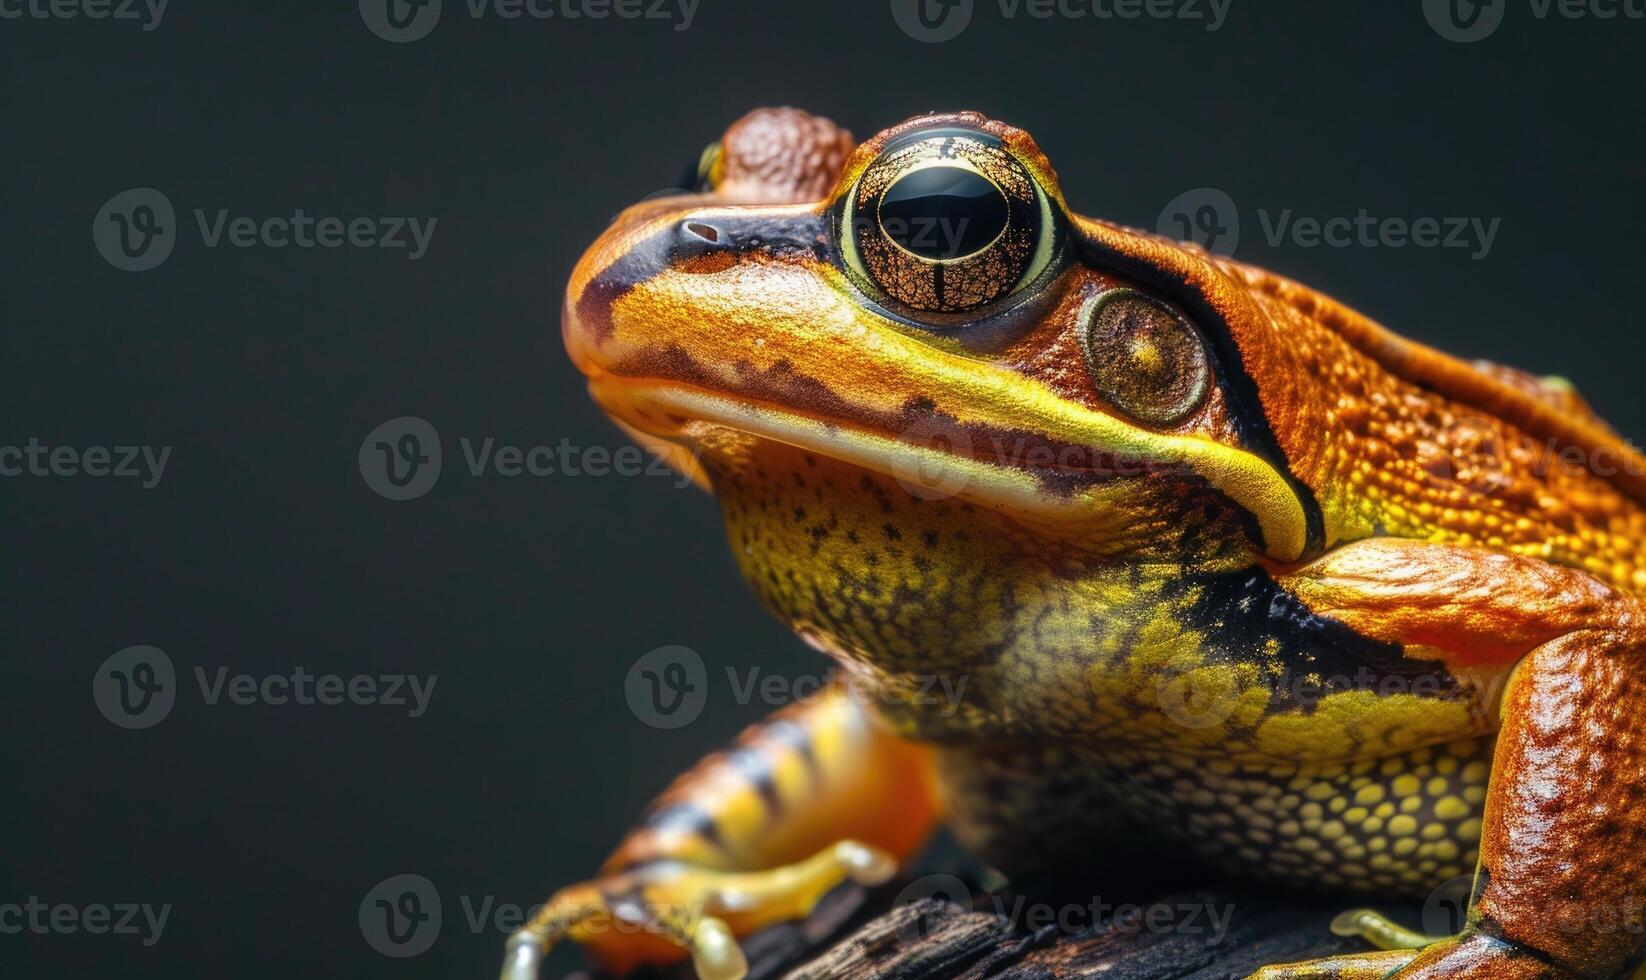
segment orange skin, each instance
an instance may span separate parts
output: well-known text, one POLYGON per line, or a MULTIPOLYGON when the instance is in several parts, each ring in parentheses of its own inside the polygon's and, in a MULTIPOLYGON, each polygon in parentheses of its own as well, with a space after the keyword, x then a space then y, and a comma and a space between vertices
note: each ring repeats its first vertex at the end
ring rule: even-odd
MULTIPOLYGON (((1646 560, 1646 461, 1563 384, 1484 363, 1468 364, 1401 337, 1305 286, 1191 246, 1068 213, 1051 166, 1026 133, 970 112, 914 118, 858 146, 833 123, 793 110, 759 110, 733 125, 704 169, 705 192, 631 207, 589 250, 572 274, 563 324, 567 349, 612 417, 721 497, 745 573, 773 611, 874 690, 886 692, 933 668, 967 670, 977 683, 959 715, 843 708, 836 697, 751 732, 735 764, 713 756, 664 795, 662 813, 625 841, 596 884, 568 889, 557 908, 614 902, 617 891, 679 899, 705 894, 693 869, 753 872, 793 863, 846 837, 906 860, 949 807, 961 838, 1009 870, 1019 857, 987 831, 1004 818, 953 779, 998 746, 1228 757, 1245 766, 1297 763, 1263 725, 1275 711, 1306 733, 1309 715, 1271 705, 1204 738, 1165 727, 1134 681, 1148 672, 1123 656, 1124 678, 1076 657, 1098 697, 1090 717, 1029 680, 1071 662, 1066 633, 1043 649, 973 652, 974 641, 1025 602, 1047 612, 1096 601, 1089 617, 1165 635, 1181 620, 1184 648, 1241 641, 1172 590, 1199 596, 1231 574, 1272 582, 1280 648, 1300 618, 1309 630, 1391 651, 1408 666, 1473 684, 1474 720, 1426 731, 1418 745, 1482 737, 1492 760, 1478 838, 1479 870, 1468 928, 1419 950, 1272 968, 1267 977, 1609 977, 1646 953, 1639 930, 1604 926, 1640 914, 1631 891, 1646 874, 1646 718, 1638 682, 1646 560), (921 311, 887 295, 922 295, 924 266, 901 286, 863 264, 894 249, 846 246, 846 218, 887 157, 934 131, 973 132, 1007 158, 999 183, 1033 184, 1020 213, 1045 209, 1052 259, 1013 288, 951 265, 948 282, 1001 298, 967 311, 921 311), (1213 368, 1209 388, 1186 412, 1147 423, 1115 406, 1119 396, 1150 398, 1161 355, 1144 351, 1135 376, 1095 382, 1081 319, 1110 291, 1129 290, 1191 322, 1213 368), (906 589, 873 629, 876 576, 947 585, 975 573, 958 600, 906 589), (809 539, 770 511, 781 511, 832 508, 809 539), (910 466, 942 486, 937 503, 909 484, 910 466), (887 514, 884 540, 864 556, 878 513, 887 514), (1030 594, 989 607, 996 585, 1030 594), (1137 717, 1115 716, 1119 696, 1137 717)), ((617 967, 680 956, 680 938, 576 936, 546 916, 537 936, 574 935, 617 967)), ((1324 736, 1299 741, 1321 766, 1370 759, 1368 746, 1324 736)), ((754 914, 725 915, 735 936, 810 906, 788 898, 754 914)), ((1258 652, 1203 662, 1246 685, 1258 652)), ((1394 699, 1383 718, 1432 721, 1431 702, 1394 699)), ((1193 395, 1192 378, 1161 381, 1193 395)))

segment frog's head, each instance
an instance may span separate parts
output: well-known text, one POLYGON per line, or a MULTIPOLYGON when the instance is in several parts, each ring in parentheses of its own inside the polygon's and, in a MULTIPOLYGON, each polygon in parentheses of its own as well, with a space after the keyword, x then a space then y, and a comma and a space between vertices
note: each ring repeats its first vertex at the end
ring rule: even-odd
POLYGON ((1176 561, 1188 547, 1291 562, 1321 543, 1321 511, 1306 480, 1318 442, 1317 382, 1255 302, 1237 267, 1191 247, 1070 214, 1053 169, 1027 133, 971 112, 910 119, 857 146, 834 124, 793 110, 762 110, 742 119, 705 153, 697 191, 632 206, 587 252, 572 275, 564 313, 565 343, 599 403, 626 428, 653 446, 669 445, 676 461, 746 510, 776 502, 746 485, 745 475, 789 464, 830 470, 803 495, 813 503, 900 493, 996 514, 1014 533, 1103 556, 1176 561))

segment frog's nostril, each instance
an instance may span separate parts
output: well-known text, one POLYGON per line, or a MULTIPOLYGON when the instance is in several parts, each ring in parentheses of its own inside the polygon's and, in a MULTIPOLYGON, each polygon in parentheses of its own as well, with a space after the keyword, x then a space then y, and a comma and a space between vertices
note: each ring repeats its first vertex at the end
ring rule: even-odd
POLYGON ((687 234, 703 239, 711 243, 718 243, 721 239, 721 233, 719 229, 712 225, 701 222, 689 221, 684 223, 684 229, 687 234))
POLYGON ((704 221, 692 219, 679 222, 674 229, 671 258, 677 264, 712 253, 728 251, 733 245, 731 236, 724 228, 704 221))

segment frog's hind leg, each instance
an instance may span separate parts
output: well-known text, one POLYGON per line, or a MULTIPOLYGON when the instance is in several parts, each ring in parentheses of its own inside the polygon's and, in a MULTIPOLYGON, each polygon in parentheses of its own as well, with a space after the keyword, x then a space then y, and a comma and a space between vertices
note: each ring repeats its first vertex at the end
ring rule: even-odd
MULTIPOLYGON (((505 960, 503 980, 535 979, 542 956, 557 941, 566 937, 603 951, 607 945, 601 938, 638 937, 631 953, 636 960, 649 959, 647 943, 638 936, 663 943, 657 958, 689 954, 701 980, 738 980, 747 968, 735 936, 771 922, 805 917, 824 893, 848 878, 870 885, 886 882, 897 870, 897 860, 881 849, 844 839, 802 861, 765 871, 725 872, 661 862, 608 878, 564 889, 510 939, 505 960)), ((623 952, 604 957, 613 962, 621 961, 623 952)))
POLYGON ((866 884, 881 884, 926 840, 939 817, 928 751, 883 732, 861 706, 837 689, 812 702, 787 709, 745 732, 730 750, 708 757, 660 796, 641 825, 627 836, 594 880, 562 889, 509 939, 503 980, 531 980, 548 948, 564 938, 584 944, 610 972, 621 974, 643 963, 662 964, 690 956, 704 980, 735 980, 746 968, 737 938, 776 922, 804 918, 823 895, 848 878, 866 884))

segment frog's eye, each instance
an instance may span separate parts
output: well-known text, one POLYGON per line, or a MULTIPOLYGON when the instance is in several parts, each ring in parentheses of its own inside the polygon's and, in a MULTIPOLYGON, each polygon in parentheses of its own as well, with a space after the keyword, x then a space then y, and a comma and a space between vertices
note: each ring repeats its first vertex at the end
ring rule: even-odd
POLYGON ((949 130, 919 132, 890 145, 869 165, 842 204, 839 229, 842 255, 847 272, 862 289, 917 314, 963 314, 1001 300, 1034 280, 1050 266, 1056 252, 1057 224, 1050 199, 1027 169, 991 135, 973 130, 949 130))
POLYGON ((1093 385, 1101 398, 1137 421, 1166 427, 1182 420, 1202 405, 1208 393, 1211 370, 1205 346, 1197 330, 1185 317, 1163 302, 1130 289, 1110 289, 1089 298, 1081 308, 1078 321, 1079 338, 1093 385))
POLYGON ((683 168, 682 175, 676 186, 683 190, 694 193, 706 193, 712 191, 718 182, 723 168, 723 146, 719 140, 705 146, 698 156, 683 168))

